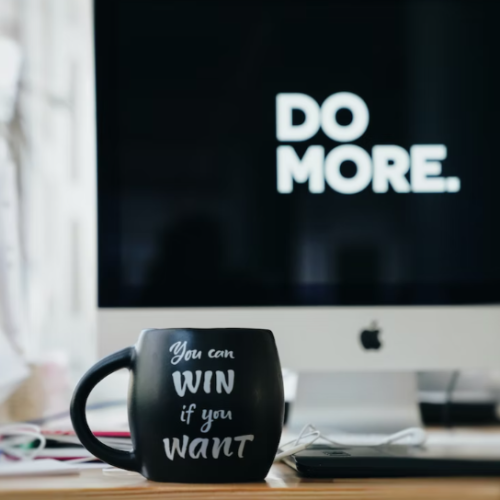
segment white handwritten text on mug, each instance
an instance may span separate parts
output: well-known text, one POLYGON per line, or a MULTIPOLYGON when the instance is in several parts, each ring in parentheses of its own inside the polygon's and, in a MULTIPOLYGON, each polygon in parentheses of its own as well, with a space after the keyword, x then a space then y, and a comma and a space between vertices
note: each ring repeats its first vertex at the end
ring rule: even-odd
MULTIPOLYGON (((219 438, 198 437, 193 439, 186 435, 182 435, 182 440, 177 437, 163 439, 166 456, 173 461, 177 456, 182 459, 189 458, 193 459, 208 458, 218 459, 221 454, 229 458, 237 451, 238 458, 244 458, 245 444, 254 440, 254 434, 246 434, 240 436, 219 438), (211 444, 211 453, 208 452, 211 444)), ((235 376, 235 371, 230 369, 225 372, 220 370, 211 370, 196 370, 174 371, 172 375, 175 391, 179 397, 184 398, 188 393, 195 394, 200 390, 208 394, 215 392, 219 394, 231 394, 234 388, 235 376)), ((202 359, 203 351, 195 349, 188 349, 187 341, 174 343, 169 350, 173 355, 170 361, 174 366, 183 361, 193 361, 202 359)), ((218 420, 233 420, 232 411, 221 409, 202 409, 201 417, 204 422, 200 429, 203 434, 211 430, 214 422, 218 420)), ((186 426, 190 424, 192 414, 196 412, 196 404, 192 403, 188 406, 183 404, 180 419, 186 426)), ((235 359, 233 351, 210 349, 208 353, 208 359, 235 359)))

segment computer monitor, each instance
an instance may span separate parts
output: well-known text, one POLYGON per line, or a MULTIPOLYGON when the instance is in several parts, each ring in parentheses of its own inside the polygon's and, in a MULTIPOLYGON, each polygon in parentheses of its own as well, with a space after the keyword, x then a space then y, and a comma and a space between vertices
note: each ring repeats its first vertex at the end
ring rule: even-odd
POLYGON ((99 261, 99 348, 101 355, 133 343, 145 327, 264 327, 275 333, 283 366, 304 371, 449 369, 496 366, 500 358, 500 211, 498 154, 499 80, 497 68, 499 3, 490 1, 330 0, 249 1, 97 0, 95 6, 97 88, 99 261))

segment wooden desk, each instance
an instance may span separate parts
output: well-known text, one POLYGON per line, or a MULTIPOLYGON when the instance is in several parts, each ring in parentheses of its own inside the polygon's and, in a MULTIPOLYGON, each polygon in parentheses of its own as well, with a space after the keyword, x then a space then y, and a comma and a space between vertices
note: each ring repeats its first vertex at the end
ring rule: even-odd
POLYGON ((500 499, 500 478, 410 479, 360 479, 326 480, 299 479, 293 470, 284 465, 275 465, 265 482, 248 484, 202 485, 162 483, 153 483, 137 475, 106 476, 99 470, 86 470, 78 476, 66 476, 38 478, 0 479, 0 499, 18 500, 39 499, 44 500, 71 499, 99 500, 130 499, 152 500, 156 499, 183 500, 207 499, 214 500, 235 499, 291 499, 295 500, 328 498, 352 500, 363 499, 425 500, 500 499))

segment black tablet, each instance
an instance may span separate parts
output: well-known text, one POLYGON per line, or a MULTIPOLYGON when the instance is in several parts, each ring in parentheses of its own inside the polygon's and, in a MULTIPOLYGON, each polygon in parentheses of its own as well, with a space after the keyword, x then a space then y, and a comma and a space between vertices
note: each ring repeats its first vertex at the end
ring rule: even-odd
POLYGON ((286 463, 296 470, 302 476, 320 478, 396 477, 461 476, 500 476, 500 453, 487 458, 474 456, 469 453, 465 455, 460 455, 452 450, 427 449, 423 447, 391 446, 379 447, 334 447, 327 445, 315 445, 285 459, 286 463))

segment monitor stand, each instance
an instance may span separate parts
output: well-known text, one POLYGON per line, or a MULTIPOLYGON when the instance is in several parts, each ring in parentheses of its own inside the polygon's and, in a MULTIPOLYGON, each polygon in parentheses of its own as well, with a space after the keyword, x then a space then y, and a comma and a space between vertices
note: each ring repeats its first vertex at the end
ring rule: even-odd
POLYGON ((415 373, 405 372, 345 372, 307 373, 301 372, 299 375, 295 400, 291 406, 287 429, 295 433, 307 424, 312 424, 324 433, 339 431, 362 433, 393 433, 409 427, 422 426, 417 395, 417 378, 415 373))

